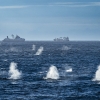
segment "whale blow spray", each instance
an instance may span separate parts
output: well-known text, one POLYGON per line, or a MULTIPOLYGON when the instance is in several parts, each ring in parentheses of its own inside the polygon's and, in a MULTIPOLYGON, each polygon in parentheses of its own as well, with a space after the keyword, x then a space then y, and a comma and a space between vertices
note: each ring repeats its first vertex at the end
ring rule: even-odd
POLYGON ((33 43, 32 48, 33 52, 34 51, 36 47, 33 43))
POLYGON ((20 79, 22 73, 17 69, 17 63, 11 62, 9 69, 9 74, 10 78, 8 79, 20 79))
POLYGON ((38 50, 35 55, 41 55, 44 49, 42 46, 38 49, 38 50))
POLYGON ((59 79, 59 74, 57 69, 55 65, 54 67, 53 64, 49 69, 48 73, 47 71, 47 77, 46 75, 45 79, 59 79))
POLYGON ((93 80, 96 81, 100 81, 100 65, 99 65, 97 70, 95 74, 95 76, 93 80))

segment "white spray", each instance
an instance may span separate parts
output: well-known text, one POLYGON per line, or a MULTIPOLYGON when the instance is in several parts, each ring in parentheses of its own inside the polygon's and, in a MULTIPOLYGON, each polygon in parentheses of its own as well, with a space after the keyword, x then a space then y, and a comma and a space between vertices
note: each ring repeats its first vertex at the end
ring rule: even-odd
POLYGON ((33 52, 34 51, 36 47, 33 43, 32 48, 33 52))
POLYGON ((95 74, 95 79, 94 77, 93 81, 100 81, 100 65, 99 65, 97 70, 95 74))
POLYGON ((66 72, 72 72, 72 68, 68 68, 70 69, 66 70, 66 72))
POLYGON ((9 50, 9 51, 14 52, 18 52, 19 51, 18 48, 14 47, 11 47, 9 50))
POLYGON ((47 77, 46 75, 45 79, 59 79, 59 74, 57 69, 55 65, 54 67, 53 64, 49 69, 48 73, 47 71, 47 77))
POLYGON ((20 79, 22 73, 17 69, 17 63, 11 62, 9 69, 10 80, 11 79, 20 79))
POLYGON ((35 55, 41 55, 44 49, 42 46, 38 49, 38 50, 35 55))
POLYGON ((72 49, 70 47, 63 45, 62 50, 67 50, 72 49))

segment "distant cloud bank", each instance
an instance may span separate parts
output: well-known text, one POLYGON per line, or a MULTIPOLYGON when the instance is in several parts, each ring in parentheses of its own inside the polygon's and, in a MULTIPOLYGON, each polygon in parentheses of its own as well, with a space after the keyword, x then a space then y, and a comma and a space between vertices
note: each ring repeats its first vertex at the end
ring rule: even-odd
POLYGON ((100 2, 57 2, 52 5, 64 6, 75 7, 80 7, 93 6, 100 6, 100 2))
POLYGON ((21 8, 25 8, 30 6, 0 6, 0 9, 8 9, 21 8))
POLYGON ((96 6, 100 6, 100 2, 53 2, 53 3, 39 4, 26 5, 22 5, 18 6, 20 5, 14 6, 15 5, 9 6, 0 6, 0 9, 12 9, 25 8, 32 6, 62 6, 75 7, 83 7, 96 6))

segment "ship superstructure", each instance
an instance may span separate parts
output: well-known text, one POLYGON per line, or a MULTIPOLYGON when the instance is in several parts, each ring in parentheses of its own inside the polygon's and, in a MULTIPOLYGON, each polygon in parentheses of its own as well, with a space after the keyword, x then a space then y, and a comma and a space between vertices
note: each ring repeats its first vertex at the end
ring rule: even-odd
POLYGON ((20 38, 17 34, 15 38, 13 34, 11 39, 10 37, 9 39, 8 35, 4 40, 1 41, 4 42, 25 42, 25 39, 24 38, 20 38))

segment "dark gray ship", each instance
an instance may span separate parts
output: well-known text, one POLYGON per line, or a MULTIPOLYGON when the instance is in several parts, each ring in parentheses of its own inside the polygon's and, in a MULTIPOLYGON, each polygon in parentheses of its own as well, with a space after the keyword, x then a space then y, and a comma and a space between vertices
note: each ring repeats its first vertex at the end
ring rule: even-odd
POLYGON ((59 38, 55 38, 54 41, 57 42, 68 42, 69 41, 69 37, 61 37, 59 38))
POLYGON ((8 35, 4 40, 3 39, 1 43, 3 44, 7 43, 6 44, 16 43, 14 44, 23 43, 25 42, 25 39, 20 37, 19 37, 17 34, 15 38, 13 34, 11 39, 10 37, 9 39, 8 35))

